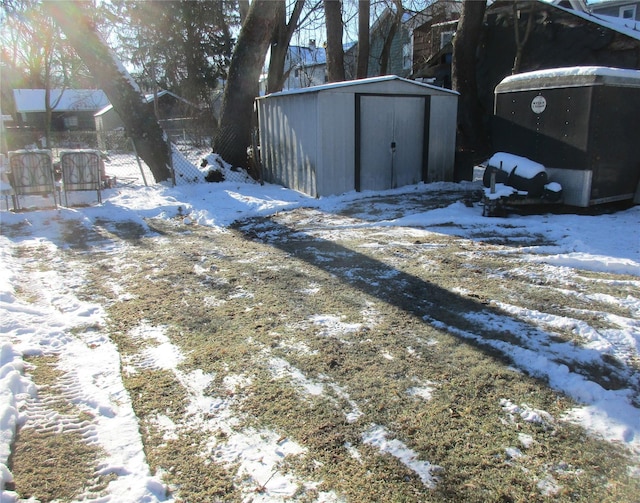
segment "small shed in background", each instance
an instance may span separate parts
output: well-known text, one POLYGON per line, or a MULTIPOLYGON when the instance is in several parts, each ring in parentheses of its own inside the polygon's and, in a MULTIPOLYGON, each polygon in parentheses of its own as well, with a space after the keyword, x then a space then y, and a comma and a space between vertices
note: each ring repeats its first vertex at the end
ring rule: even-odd
POLYGON ((493 143, 495 149, 528 158, 544 165, 548 172, 549 180, 559 182, 563 188, 564 203, 573 206, 584 207, 616 201, 633 200, 640 192, 640 71, 601 67, 572 67, 543 70, 514 75, 506 78, 495 88, 495 98, 493 143))
MULTIPOLYGON (((180 128, 182 123, 193 119, 199 112, 198 107, 190 102, 171 92, 166 90, 161 90, 156 95, 152 94, 145 95, 145 101, 149 107, 154 107, 154 100, 157 99, 157 113, 161 126, 165 129, 171 129, 172 120, 176 122, 176 128, 180 128)), ((95 124, 96 131, 111 131, 123 128, 123 122, 111 104, 96 112, 94 116, 95 124)))
POLYGON ((383 190, 421 182, 453 181, 458 93, 449 90, 392 76, 342 82, 267 95, 257 99, 262 168, 265 181, 282 185, 315 197, 338 194, 353 190, 383 190))
MULTIPOLYGON (((107 96, 102 90, 88 89, 50 89, 49 103, 52 107, 51 126, 51 131, 95 131, 94 113, 109 104, 107 96)), ((16 113, 15 126, 28 126, 42 132, 46 129, 46 89, 14 89, 13 94, 16 113)))

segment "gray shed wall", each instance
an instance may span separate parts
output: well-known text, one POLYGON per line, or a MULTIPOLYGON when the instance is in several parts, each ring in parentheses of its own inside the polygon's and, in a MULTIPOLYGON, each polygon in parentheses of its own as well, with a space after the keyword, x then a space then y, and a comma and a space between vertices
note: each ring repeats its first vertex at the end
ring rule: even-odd
POLYGON ((355 151, 355 117, 354 113, 355 105, 355 95, 351 93, 330 92, 318 94, 318 109, 319 113, 318 128, 318 166, 322 167, 317 173, 317 195, 325 195, 340 194, 354 189, 355 169, 354 165, 355 151))
POLYGON ((453 95, 432 97, 430 105, 428 156, 427 178, 424 182, 454 181, 453 167, 455 160, 456 130, 457 104, 457 96, 453 95))
POLYGON ((279 184, 311 195, 316 197, 317 133, 317 98, 308 96, 294 95, 285 100, 280 100, 268 103, 259 100, 260 138, 262 159, 265 180, 271 183, 279 184), (267 113, 264 108, 269 108, 267 113))

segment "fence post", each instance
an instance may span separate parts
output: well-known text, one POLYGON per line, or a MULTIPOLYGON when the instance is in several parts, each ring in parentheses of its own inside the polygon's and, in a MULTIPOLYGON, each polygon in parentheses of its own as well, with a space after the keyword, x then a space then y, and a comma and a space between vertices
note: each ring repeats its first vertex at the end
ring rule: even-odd
POLYGON ((175 172, 173 164, 173 154, 175 146, 174 145, 169 139, 170 151, 170 157, 169 159, 170 163, 167 167, 169 168, 172 178, 172 183, 174 188, 176 185, 176 181, 175 172))
POLYGON ((141 174, 144 182, 145 186, 148 186, 144 172, 137 150, 135 146, 135 144, 132 138, 130 138, 130 141, 134 151, 139 168, 141 174))

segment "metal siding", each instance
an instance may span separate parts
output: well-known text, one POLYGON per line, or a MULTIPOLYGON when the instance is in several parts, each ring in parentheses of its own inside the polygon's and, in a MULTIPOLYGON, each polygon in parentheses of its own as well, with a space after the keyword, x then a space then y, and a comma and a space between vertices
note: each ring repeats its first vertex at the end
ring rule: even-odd
POLYGON ((454 177, 455 150, 456 136, 457 96, 432 96, 430 104, 430 109, 427 178, 424 182, 453 181, 454 177))
POLYGON ((354 104, 354 95, 350 93, 334 93, 325 92, 318 95, 318 143, 317 196, 323 196, 343 193, 354 189, 354 161, 355 143, 353 131, 355 127, 354 104))
POLYGON ((292 96, 273 100, 259 100, 260 122, 260 134, 263 157, 264 180, 269 182, 278 184, 312 195, 316 195, 315 172, 317 148, 315 131, 317 126, 316 96, 292 96))
POLYGON ((426 97, 406 96, 376 96, 362 95, 360 99, 360 155, 359 186, 361 190, 383 190, 417 183, 422 180, 424 111, 426 97))
POLYGON ((393 159, 389 142, 393 141, 394 111, 389 100, 395 99, 381 96, 361 96, 360 101, 360 141, 359 145, 360 157, 359 190, 383 190, 391 188, 391 178, 393 159))

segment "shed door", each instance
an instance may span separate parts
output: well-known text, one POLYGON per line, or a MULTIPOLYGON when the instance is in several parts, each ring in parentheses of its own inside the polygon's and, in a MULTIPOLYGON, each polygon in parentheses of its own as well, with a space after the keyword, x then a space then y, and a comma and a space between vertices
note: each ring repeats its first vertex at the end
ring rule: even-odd
POLYGON ((425 106, 425 101, 429 97, 397 96, 364 96, 360 97, 360 123, 358 143, 359 155, 359 165, 356 169, 356 189, 361 190, 383 190, 420 182, 423 178, 423 165, 425 106))

